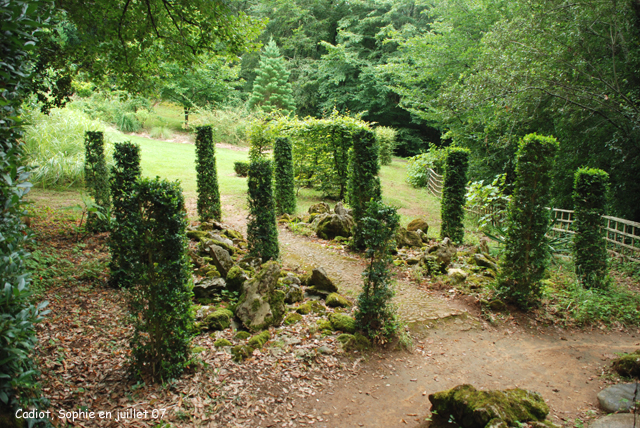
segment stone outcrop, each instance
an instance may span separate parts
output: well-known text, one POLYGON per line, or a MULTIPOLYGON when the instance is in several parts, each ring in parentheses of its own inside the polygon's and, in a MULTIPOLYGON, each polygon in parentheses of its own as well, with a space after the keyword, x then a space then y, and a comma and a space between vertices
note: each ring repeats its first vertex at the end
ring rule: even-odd
POLYGON ((409 231, 416 232, 419 230, 426 234, 428 231, 429 226, 427 222, 425 220, 421 219, 414 219, 408 224, 406 229, 409 231))
POLYGON ((245 282, 243 286, 243 293, 238 304, 236 311, 236 315, 242 322, 246 328, 252 331, 257 331, 262 330, 272 325, 279 325, 283 318, 285 310, 285 293, 276 287, 280 273, 280 267, 278 263, 273 260, 264 264, 256 275, 251 279, 245 282))
POLYGON ((625 383, 610 386, 600 391, 597 396, 600 406, 605 412, 610 413, 618 412, 621 413, 628 413, 633 409, 636 401, 640 401, 640 387, 636 387, 636 383, 625 383))
POLYGON ((405 229, 406 228, 399 227, 396 233, 396 244, 398 248, 409 247, 422 247, 422 239, 419 233, 405 229))

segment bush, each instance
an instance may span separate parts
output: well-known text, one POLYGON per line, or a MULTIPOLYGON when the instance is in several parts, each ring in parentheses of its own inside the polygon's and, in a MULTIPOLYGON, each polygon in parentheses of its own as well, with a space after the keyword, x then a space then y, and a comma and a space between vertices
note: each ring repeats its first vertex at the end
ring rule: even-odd
POLYGON ((240 108, 226 108, 212 111, 201 109, 197 111, 197 116, 190 124, 194 126, 211 125, 215 133, 217 142, 239 146, 249 144, 248 131, 255 117, 240 108))
POLYGON ((234 162, 234 170, 237 175, 241 177, 245 177, 248 175, 249 167, 249 162, 244 162, 238 161, 240 162, 234 162))
POLYGON ((263 263, 269 260, 277 259, 279 255, 278 233, 276 219, 272 185, 272 169, 270 161, 258 158, 251 161, 248 176, 248 193, 249 213, 247 229, 247 237, 249 252, 252 256, 261 258, 263 263))
POLYGON ((547 208, 550 200, 549 191, 555 154, 558 144, 555 138, 542 136, 535 134, 529 134, 519 141, 519 148, 516 155, 516 178, 509 208, 504 255, 500 262, 500 271, 498 279, 498 293, 521 307, 526 308, 537 302, 541 295, 541 287, 540 282, 544 275, 548 261, 549 248, 546 236, 550 222, 550 217, 547 208))
POLYGON ((391 305, 391 299, 394 293, 389 284, 390 276, 389 266, 392 261, 390 254, 393 247, 396 230, 399 224, 399 216, 396 209, 385 205, 381 202, 373 200, 366 205, 366 214, 361 220, 363 241, 366 247, 365 258, 370 262, 363 273, 364 283, 363 290, 358 298, 358 307, 355 314, 357 328, 362 331, 370 338, 380 342, 386 342, 396 333, 398 326, 394 309, 391 305))
POLYGON ((104 151, 104 136, 102 132, 86 131, 85 146, 86 150, 85 159, 85 165, 84 169, 86 186, 89 194, 94 200, 95 204, 98 208, 100 212, 89 212, 87 219, 87 230, 95 232, 103 232, 109 229, 110 218, 111 214, 111 202, 109 184, 109 173, 107 167, 104 151))
POLYGON ((349 190, 349 203, 353 210, 353 217, 356 224, 353 231, 352 247, 360 250, 365 248, 365 239, 364 230, 362 229, 361 220, 365 215, 367 203, 373 200, 378 202, 381 198, 381 189, 378 174, 380 166, 378 160, 378 150, 373 133, 367 129, 363 129, 354 135, 353 140, 353 150, 351 154, 350 165, 349 190))
POLYGON ((90 97, 77 100, 72 103, 70 107, 80 110, 87 114, 94 119, 99 119, 114 124, 120 131, 127 132, 138 132, 143 126, 145 121, 148 117, 148 113, 151 109, 151 105, 146 98, 134 96, 122 91, 116 91, 109 94, 97 92, 93 93, 90 97))
POLYGON ((430 143, 429 151, 413 157, 408 160, 407 175, 407 182, 413 186, 418 188, 427 187, 429 177, 428 168, 432 169, 438 174, 442 175, 444 172, 444 167, 446 158, 449 148, 440 148, 430 143))
MULTIPOLYGON (((106 127, 101 122, 89 118, 84 112, 66 109, 52 109, 48 116, 36 110, 31 110, 26 114, 25 121, 30 124, 25 127, 24 143, 26 162, 33 170, 32 179, 35 184, 44 188, 56 186, 68 186, 81 185, 84 180, 84 170, 85 148, 83 142, 87 131, 105 131, 106 127)), ((112 166, 111 156, 112 146, 108 141, 105 146, 108 167, 112 166)))
POLYGON ((374 129, 376 140, 380 150, 379 155, 380 165, 390 165, 392 162, 392 156, 393 156, 396 144, 396 130, 390 127, 379 126, 374 129))
POLYGON ((150 132, 150 136, 155 139, 167 140, 171 138, 172 134, 170 129, 164 126, 157 126, 152 128, 150 132))
POLYGON ((288 138, 277 138, 275 142, 274 149, 275 177, 275 198, 277 214, 294 214, 296 209, 296 197, 294 187, 294 179, 292 157, 292 149, 291 144, 288 138))
POLYGON ((506 185, 505 187, 506 173, 495 177, 491 184, 484 184, 484 180, 473 182, 469 185, 469 189, 466 198, 466 207, 470 210, 478 213, 477 223, 479 228, 487 233, 493 226, 500 226, 506 216, 506 211, 510 198, 505 193, 506 185))
POLYGON ((108 243, 111 256, 109 284, 114 287, 127 288, 134 284, 132 274, 135 269, 134 265, 137 255, 131 241, 132 235, 131 221, 135 221, 138 207, 131 195, 134 190, 136 181, 141 177, 140 158, 140 147, 130 142, 115 143, 114 159, 115 164, 111 171, 111 190, 114 219, 111 226, 111 231, 108 243))
POLYGON ((576 273, 586 287, 604 287, 606 283, 607 271, 607 256, 606 241, 601 230, 603 221, 602 217, 605 213, 607 187, 609 175, 604 171, 591 168, 581 168, 575 172, 574 187, 574 196, 575 220, 572 225, 575 232, 574 239, 574 252, 576 273))
POLYGON ((147 374, 158 380, 168 380, 180 375, 190 357, 190 346, 193 317, 191 313, 192 292, 190 282, 191 276, 187 254, 188 242, 186 235, 187 222, 183 194, 178 184, 157 178, 137 181, 131 194, 132 202, 139 210, 131 225, 135 228, 130 238, 137 258, 134 264, 135 286, 129 289, 128 304, 131 322, 134 328, 131 346, 132 367, 137 378, 147 374))
POLYGON ((443 186, 441 216, 441 239, 448 237, 455 243, 462 243, 464 235, 464 228, 463 221, 467 178, 466 177, 468 166, 470 152, 466 149, 458 148, 453 148, 448 151, 446 160, 443 186))
POLYGON ((198 192, 197 209, 201 223, 213 219, 221 221, 221 208, 220 195, 218 185, 215 151, 211 126, 197 127, 196 147, 197 194, 198 192))

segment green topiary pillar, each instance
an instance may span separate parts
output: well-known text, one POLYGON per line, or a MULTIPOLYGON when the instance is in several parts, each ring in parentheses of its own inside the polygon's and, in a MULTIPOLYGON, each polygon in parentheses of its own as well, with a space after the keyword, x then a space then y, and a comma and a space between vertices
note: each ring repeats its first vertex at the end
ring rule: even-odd
POLYGON ((258 158, 251 161, 248 174, 248 188, 249 216, 247 228, 247 238, 249 249, 249 253, 253 256, 262 258, 263 263, 269 260, 273 260, 279 258, 279 245, 272 185, 272 166, 269 160, 258 158))
POLYGON ((217 175, 217 170, 214 145, 211 126, 197 127, 196 147, 197 194, 198 192, 197 207, 198 214, 201 222, 205 222, 213 219, 217 221, 221 221, 221 206, 217 175))
POLYGON ((466 177, 468 166, 470 152, 466 149, 454 147, 449 150, 446 157, 445 166, 442 198, 441 219, 441 240, 448 236, 453 242, 461 244, 464 236, 464 228, 463 221, 467 179, 466 177))
POLYGON ((289 138, 277 138, 275 142, 274 149, 275 177, 275 200, 278 215, 285 214, 294 214, 296 209, 296 198, 294 186, 294 176, 292 154, 292 147, 289 138))
POLYGON ((549 249, 546 235, 550 222, 548 207, 550 201, 549 190, 551 182, 551 173, 558 144, 555 138, 542 136, 535 134, 528 134, 520 141, 516 157, 517 162, 514 189, 509 206, 506 240, 504 255, 500 262, 498 281, 498 294, 522 308, 528 308, 537 302, 541 294, 541 282, 548 262, 549 249))
POLYGON ((87 131, 85 137, 85 163, 84 172, 86 185, 89 195, 94 199, 95 207, 100 212, 89 210, 87 218, 87 230, 94 232, 103 232, 108 230, 110 221, 111 211, 111 202, 109 184, 109 178, 104 151, 104 136, 102 132, 87 131))
POLYGON ((575 220, 572 225, 575 232, 574 243, 574 258, 576 273, 585 286, 602 288, 606 285, 607 271, 607 256, 606 241, 601 228, 603 221, 602 217, 605 213, 606 197, 609 177, 607 173, 599 169, 587 168, 582 168, 576 171, 574 178, 574 198, 575 220))

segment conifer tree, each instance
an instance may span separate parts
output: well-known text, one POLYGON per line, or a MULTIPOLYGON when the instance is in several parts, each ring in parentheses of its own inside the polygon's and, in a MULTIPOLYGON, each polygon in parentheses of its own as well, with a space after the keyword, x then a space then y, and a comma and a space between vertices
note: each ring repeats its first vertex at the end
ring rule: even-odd
POLYGON ((286 68, 286 64, 275 42, 271 40, 264 49, 262 54, 253 87, 252 95, 248 103, 249 109, 259 108, 265 112, 270 113, 278 110, 285 114, 289 114, 295 112, 295 101, 292 94, 292 86, 288 81, 290 72, 286 68))

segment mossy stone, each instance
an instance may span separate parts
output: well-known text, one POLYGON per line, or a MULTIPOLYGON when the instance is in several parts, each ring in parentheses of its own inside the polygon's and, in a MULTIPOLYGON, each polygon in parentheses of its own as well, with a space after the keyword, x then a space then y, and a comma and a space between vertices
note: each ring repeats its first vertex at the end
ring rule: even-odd
POLYGON ((241 340, 245 340, 251 337, 251 335, 249 332, 245 331, 238 331, 234 337, 237 339, 241 340))
POLYGON ((296 323, 302 320, 303 316, 298 313, 289 313, 291 314, 287 315, 283 322, 286 325, 291 325, 296 323))
POLYGON ((354 333, 356 329, 355 324, 355 319, 349 316, 344 314, 335 313, 330 315, 329 319, 331 324, 334 331, 342 331, 348 333, 354 333))
POLYGON ((317 321, 317 329, 320 331, 327 331, 331 332, 333 331, 333 327, 330 321, 326 319, 321 319, 317 321))
POLYGON ((312 312, 316 314, 322 314, 326 313, 326 308, 323 304, 318 301, 310 301, 301 305, 296 308, 296 312, 297 312, 303 315, 306 315, 312 312))
POLYGON ((198 346, 193 348, 192 349, 192 353, 195 354, 197 354, 206 351, 206 348, 198 346))
POLYGON ((225 338, 222 338, 218 339, 214 342, 214 346, 219 348, 220 347, 232 346, 232 343, 228 340, 225 338))
POLYGON ((612 363, 612 367, 619 375, 627 377, 640 378, 640 349, 632 353, 625 354, 616 359, 612 363))
POLYGON ((350 301, 343 296, 337 293, 332 293, 327 296, 326 301, 326 305, 330 307, 340 307, 344 308, 351 307, 352 305, 350 301))
POLYGON ((338 341, 342 344, 345 351, 355 351, 353 350, 363 351, 367 349, 371 346, 370 340, 365 336, 359 333, 355 333, 354 335, 348 334, 342 334, 338 337, 338 341))
POLYGON ((232 240, 235 239, 244 240, 243 235, 239 232, 231 229, 227 229, 222 232, 222 236, 223 235, 232 240))
POLYGON ((227 274, 226 283, 226 288, 231 291, 238 292, 242 291, 242 287, 244 283, 249 277, 247 273, 241 268, 237 265, 233 265, 227 274))
POLYGON ((256 335, 255 335, 248 340, 248 345, 256 349, 259 349, 263 347, 266 342, 270 339, 270 333, 266 330, 256 335))
POLYGON ((237 345, 232 348, 231 352, 233 356, 233 361, 239 362, 253 355, 254 348, 248 345, 237 345))
POLYGON ((230 322, 234 315, 230 310, 226 309, 218 309, 205 317, 202 323, 205 327, 211 330, 224 330, 230 326, 230 322))
POLYGON ((209 239, 210 236, 208 231, 192 230, 194 231, 187 231, 187 237, 193 240, 200 241, 204 240, 205 239, 209 239))

